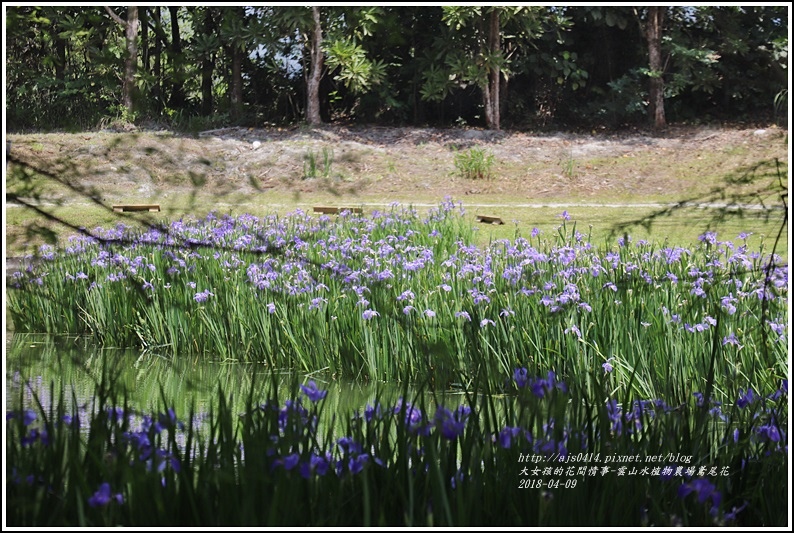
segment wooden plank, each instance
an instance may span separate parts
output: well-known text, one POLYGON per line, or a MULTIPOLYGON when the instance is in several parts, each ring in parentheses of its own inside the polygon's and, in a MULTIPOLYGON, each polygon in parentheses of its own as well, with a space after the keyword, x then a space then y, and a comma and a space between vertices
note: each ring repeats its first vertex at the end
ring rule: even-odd
POLYGON ((198 136, 201 137, 207 136, 222 132, 224 133, 237 131, 239 128, 229 127, 225 127, 223 128, 214 129, 210 130, 206 130, 198 133, 198 136))
POLYGON ((121 212, 138 211, 142 211, 159 212, 160 208, 159 204, 120 204, 112 206, 114 211, 121 212))
POLYGON ((500 217, 484 215, 476 215, 476 219, 478 222, 494 224, 495 225, 503 225, 504 221, 500 217))
POLYGON ((320 206, 314 206, 313 210, 315 213, 332 214, 338 214, 344 211, 349 211, 353 213, 359 214, 363 214, 363 209, 354 207, 342 207, 320 206))

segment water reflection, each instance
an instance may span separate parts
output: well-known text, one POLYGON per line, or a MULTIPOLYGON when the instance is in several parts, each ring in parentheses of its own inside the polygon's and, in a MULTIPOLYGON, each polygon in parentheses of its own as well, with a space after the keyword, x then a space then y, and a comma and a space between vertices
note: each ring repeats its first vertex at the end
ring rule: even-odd
MULTIPOLYGON (((324 411, 339 416, 348 415, 378 401, 385 405, 393 405, 399 397, 406 395, 413 400, 416 393, 412 388, 386 383, 367 383, 337 380, 328 375, 315 373, 309 376, 300 376, 285 372, 273 372, 261 363, 221 362, 197 358, 166 358, 154 353, 142 353, 138 350, 100 347, 89 337, 70 337, 6 332, 6 408, 32 408, 35 394, 46 409, 63 387, 67 406, 71 407, 72 390, 79 406, 91 405, 97 385, 106 371, 114 378, 114 389, 120 401, 126 396, 131 408, 139 412, 155 412, 171 406, 181 415, 189 413, 192 406, 195 413, 206 413, 212 405, 217 405, 219 386, 237 411, 242 412, 249 394, 253 395, 254 403, 265 402, 274 382, 277 386, 279 400, 287 399, 296 379, 301 384, 312 378, 320 389, 328 390, 324 411)), ((459 404, 461 395, 437 393, 446 405, 459 404)))

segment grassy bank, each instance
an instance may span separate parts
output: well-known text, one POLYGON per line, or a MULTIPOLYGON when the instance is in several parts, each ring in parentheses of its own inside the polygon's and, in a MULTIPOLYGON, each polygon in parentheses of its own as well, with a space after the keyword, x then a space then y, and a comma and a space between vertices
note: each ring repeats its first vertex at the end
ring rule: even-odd
MULTIPOLYGON (((769 252, 781 228, 784 213, 782 209, 740 209, 733 207, 698 207, 673 204, 611 204, 606 199, 602 205, 552 202, 532 204, 499 203, 510 199, 497 197, 484 202, 477 199, 467 201, 465 217, 475 228, 474 243, 483 247, 493 240, 529 235, 535 227, 549 234, 558 225, 560 213, 565 210, 576 220, 580 231, 587 233, 594 244, 603 245, 613 244, 627 232, 637 239, 651 240, 673 246, 686 246, 707 231, 716 232, 721 238, 732 239, 741 233, 749 233, 748 245, 755 249, 763 245, 769 252), (504 224, 496 225, 476 222, 478 214, 499 217, 504 224)), ((372 211, 387 209, 392 202, 378 200, 363 202, 356 199, 342 200, 332 195, 305 200, 288 195, 269 195, 220 198, 200 195, 195 197, 182 197, 166 201, 152 200, 162 208, 160 213, 119 213, 105 207, 84 203, 44 207, 48 213, 72 226, 92 231, 98 227, 108 227, 119 222, 135 227, 143 227, 147 224, 159 224, 185 217, 203 218, 211 212, 221 215, 237 216, 247 214, 263 217, 271 215, 283 216, 300 208, 310 214, 315 206, 358 207, 369 215, 372 211)), ((25 208, 6 208, 7 256, 20 256, 37 253, 39 247, 43 244, 63 241, 75 232, 74 228, 32 214, 25 208)), ((781 240, 777 243, 776 253, 787 260, 788 254, 788 228, 784 227, 781 240)), ((418 203, 407 200, 404 204, 416 206, 418 212, 425 213, 438 203, 429 199, 418 203)))

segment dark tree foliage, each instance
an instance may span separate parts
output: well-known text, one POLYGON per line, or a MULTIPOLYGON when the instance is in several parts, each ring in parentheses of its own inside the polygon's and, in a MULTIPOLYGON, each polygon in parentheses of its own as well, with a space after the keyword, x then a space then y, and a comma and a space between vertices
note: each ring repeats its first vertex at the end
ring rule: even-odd
POLYGON ((142 123, 153 121, 172 128, 197 130, 234 124, 249 125, 339 121, 360 123, 521 128, 587 128, 653 124, 651 113, 657 108, 669 122, 786 121, 785 96, 788 86, 788 6, 621 7, 579 6, 557 7, 396 6, 374 7, 324 6, 313 13, 311 8, 292 6, 218 6, 138 7, 138 24, 119 32, 119 21, 126 23, 128 11, 114 7, 115 21, 102 6, 18 6, 6 8, 6 117, 9 131, 99 128, 116 121, 142 123), (648 22, 659 21, 660 53, 649 56, 648 22), (323 40, 314 57, 317 72, 310 76, 316 13, 323 40), (662 88, 662 99, 651 100, 653 88, 662 88))

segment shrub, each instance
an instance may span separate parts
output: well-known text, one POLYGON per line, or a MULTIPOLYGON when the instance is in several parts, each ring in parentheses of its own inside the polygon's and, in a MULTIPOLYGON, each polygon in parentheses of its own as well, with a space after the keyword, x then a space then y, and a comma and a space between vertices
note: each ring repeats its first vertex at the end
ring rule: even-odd
POLYGON ((471 148, 466 152, 456 154, 454 162, 457 171, 462 177, 470 179, 492 179, 492 170, 494 163, 494 155, 488 152, 484 149, 476 148, 471 148))
POLYGON ((304 166, 303 179, 314 179, 318 177, 328 178, 330 174, 331 169, 334 159, 333 150, 323 146, 322 153, 322 164, 318 159, 318 155, 313 150, 309 150, 304 156, 304 166))

